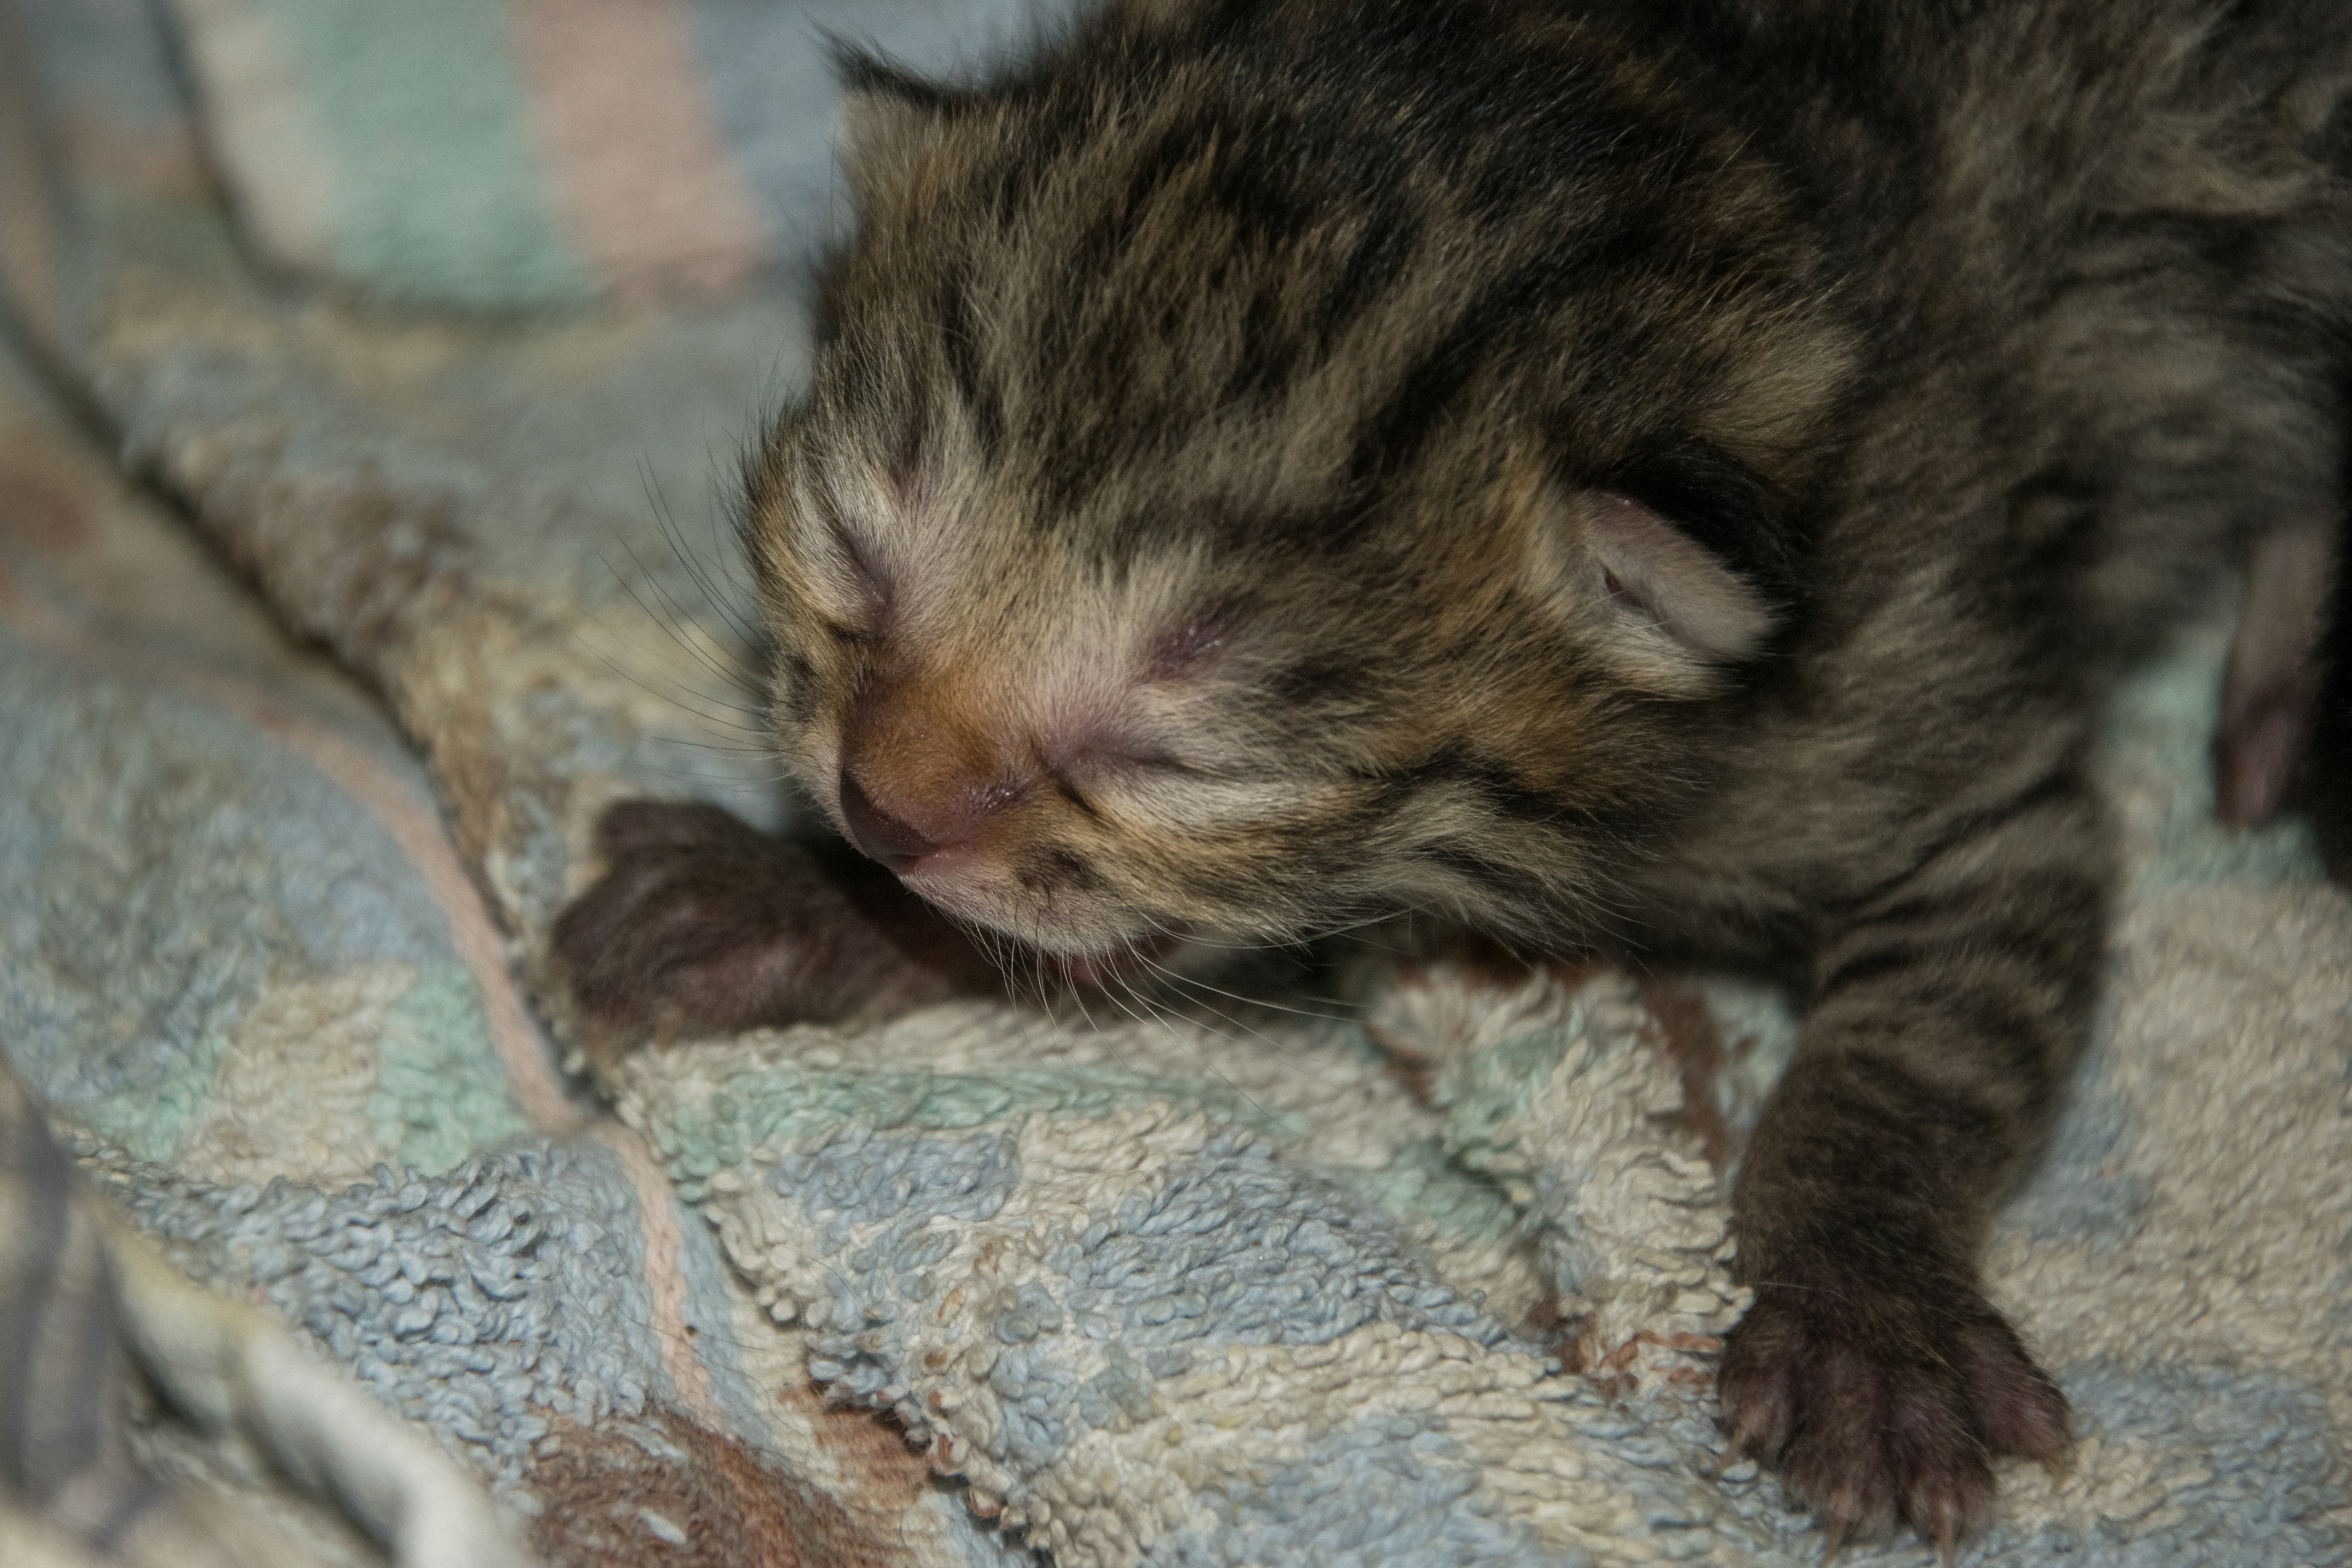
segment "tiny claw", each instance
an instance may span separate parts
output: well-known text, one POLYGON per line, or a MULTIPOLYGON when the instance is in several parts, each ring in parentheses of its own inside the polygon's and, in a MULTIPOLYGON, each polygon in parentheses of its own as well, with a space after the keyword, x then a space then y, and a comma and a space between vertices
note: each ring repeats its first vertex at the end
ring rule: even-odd
POLYGON ((1945 1568, 1953 1568, 1958 1540, 1958 1519, 1948 1511, 1940 1521, 1937 1532, 1937 1548, 1945 1568))
POLYGON ((1758 1462, 1753 1454, 1741 1451, 1737 1446, 1727 1446, 1723 1452, 1709 1457, 1702 1463, 1702 1472, 1708 1479, 1720 1482, 1734 1469, 1745 1466, 1756 1466, 1758 1462))
POLYGON ((1823 1545, 1821 1562, 1824 1568, 1837 1561, 1846 1545, 1851 1521, 1841 1518, 1829 1518, 1822 1521, 1823 1545))
POLYGON ((1772 1424, 1767 1415, 1754 1412, 1744 1413, 1729 1434, 1727 1447, 1717 1466, 1717 1472, 1750 1459, 1768 1466, 1779 1450, 1779 1444, 1771 1440, 1769 1430, 1772 1424))

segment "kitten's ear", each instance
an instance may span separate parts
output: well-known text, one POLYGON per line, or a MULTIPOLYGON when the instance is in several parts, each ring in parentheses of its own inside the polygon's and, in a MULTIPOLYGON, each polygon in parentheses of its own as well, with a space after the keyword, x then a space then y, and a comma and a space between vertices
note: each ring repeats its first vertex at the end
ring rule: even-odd
POLYGON ((946 119, 960 101, 957 91, 921 78, 886 58, 837 38, 831 40, 835 71, 842 97, 845 163, 854 178, 889 161, 894 153, 946 119))
POLYGON ((1612 491, 1588 489, 1568 496, 1559 535, 1566 555, 1554 561, 1549 589, 1608 660, 1636 687, 1667 697, 1703 697, 1723 689, 1729 668, 1761 655, 1778 626, 1778 605, 1772 596, 1683 530, 1638 500, 1612 491))

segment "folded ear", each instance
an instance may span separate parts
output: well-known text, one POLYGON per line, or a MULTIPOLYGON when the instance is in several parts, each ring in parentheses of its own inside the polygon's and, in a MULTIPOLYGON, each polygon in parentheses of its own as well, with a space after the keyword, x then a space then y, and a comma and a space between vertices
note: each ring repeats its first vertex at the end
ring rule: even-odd
POLYGON ((1565 500, 1560 537, 1567 549, 1549 586, 1573 622, 1586 631, 1603 657, 1636 687, 1667 697, 1704 697, 1722 689, 1727 669, 1762 654, 1776 628, 1779 605, 1763 589, 1650 507, 1621 492, 1593 489, 1575 492, 1565 500))
POLYGON ((845 164, 854 181, 859 180, 949 117, 961 100, 955 89, 922 79, 887 58, 836 38, 832 40, 834 65, 843 100, 845 164))

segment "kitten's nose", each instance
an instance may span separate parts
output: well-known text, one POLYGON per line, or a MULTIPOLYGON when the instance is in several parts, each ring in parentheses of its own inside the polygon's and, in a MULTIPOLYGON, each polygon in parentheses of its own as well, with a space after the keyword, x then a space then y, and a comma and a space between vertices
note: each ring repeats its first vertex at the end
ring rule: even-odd
POLYGON ((878 806, 845 768, 840 775, 840 802, 854 843, 866 856, 897 873, 941 847, 939 842, 878 806))

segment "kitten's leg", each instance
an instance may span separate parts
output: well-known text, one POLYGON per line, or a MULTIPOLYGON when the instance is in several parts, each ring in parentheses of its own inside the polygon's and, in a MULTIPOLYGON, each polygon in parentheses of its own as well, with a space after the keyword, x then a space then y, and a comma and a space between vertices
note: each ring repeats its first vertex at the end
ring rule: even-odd
POLYGON ((1835 1536, 1899 1519, 1948 1545, 1985 1514, 1995 1490, 1989 1459, 2016 1454, 2055 1462, 2068 1447, 2068 1405, 1979 1289, 1977 1261, 1996 1194, 2039 1139, 2086 1038, 2104 931, 2107 837, 2096 805, 2072 772, 2045 780, 2008 804, 1955 823, 1918 868, 1860 902, 1818 955, 1817 991, 1794 1063, 1761 1116, 1733 1197, 1740 1275, 1758 1295, 1729 1340, 1719 1382, 1734 1450, 1767 1459, 1835 1536))
POLYGON ((2216 811, 2222 821, 2238 826, 2260 825, 2285 805, 2309 745, 2321 680, 2319 636, 2327 606, 2337 530, 2333 526, 2310 525, 2284 530, 2264 540, 2254 552, 2242 608, 2224 680, 2221 718, 2214 746, 2216 811))
POLYGON ((607 868, 559 918, 553 934, 554 956, 577 1004, 592 1054, 604 1060, 649 1037, 662 1040, 800 1022, 873 1018, 993 987, 995 973, 959 931, 877 868, 845 852, 833 862, 809 846, 762 834, 715 806, 630 800, 611 807, 598 825, 598 846, 607 868))

